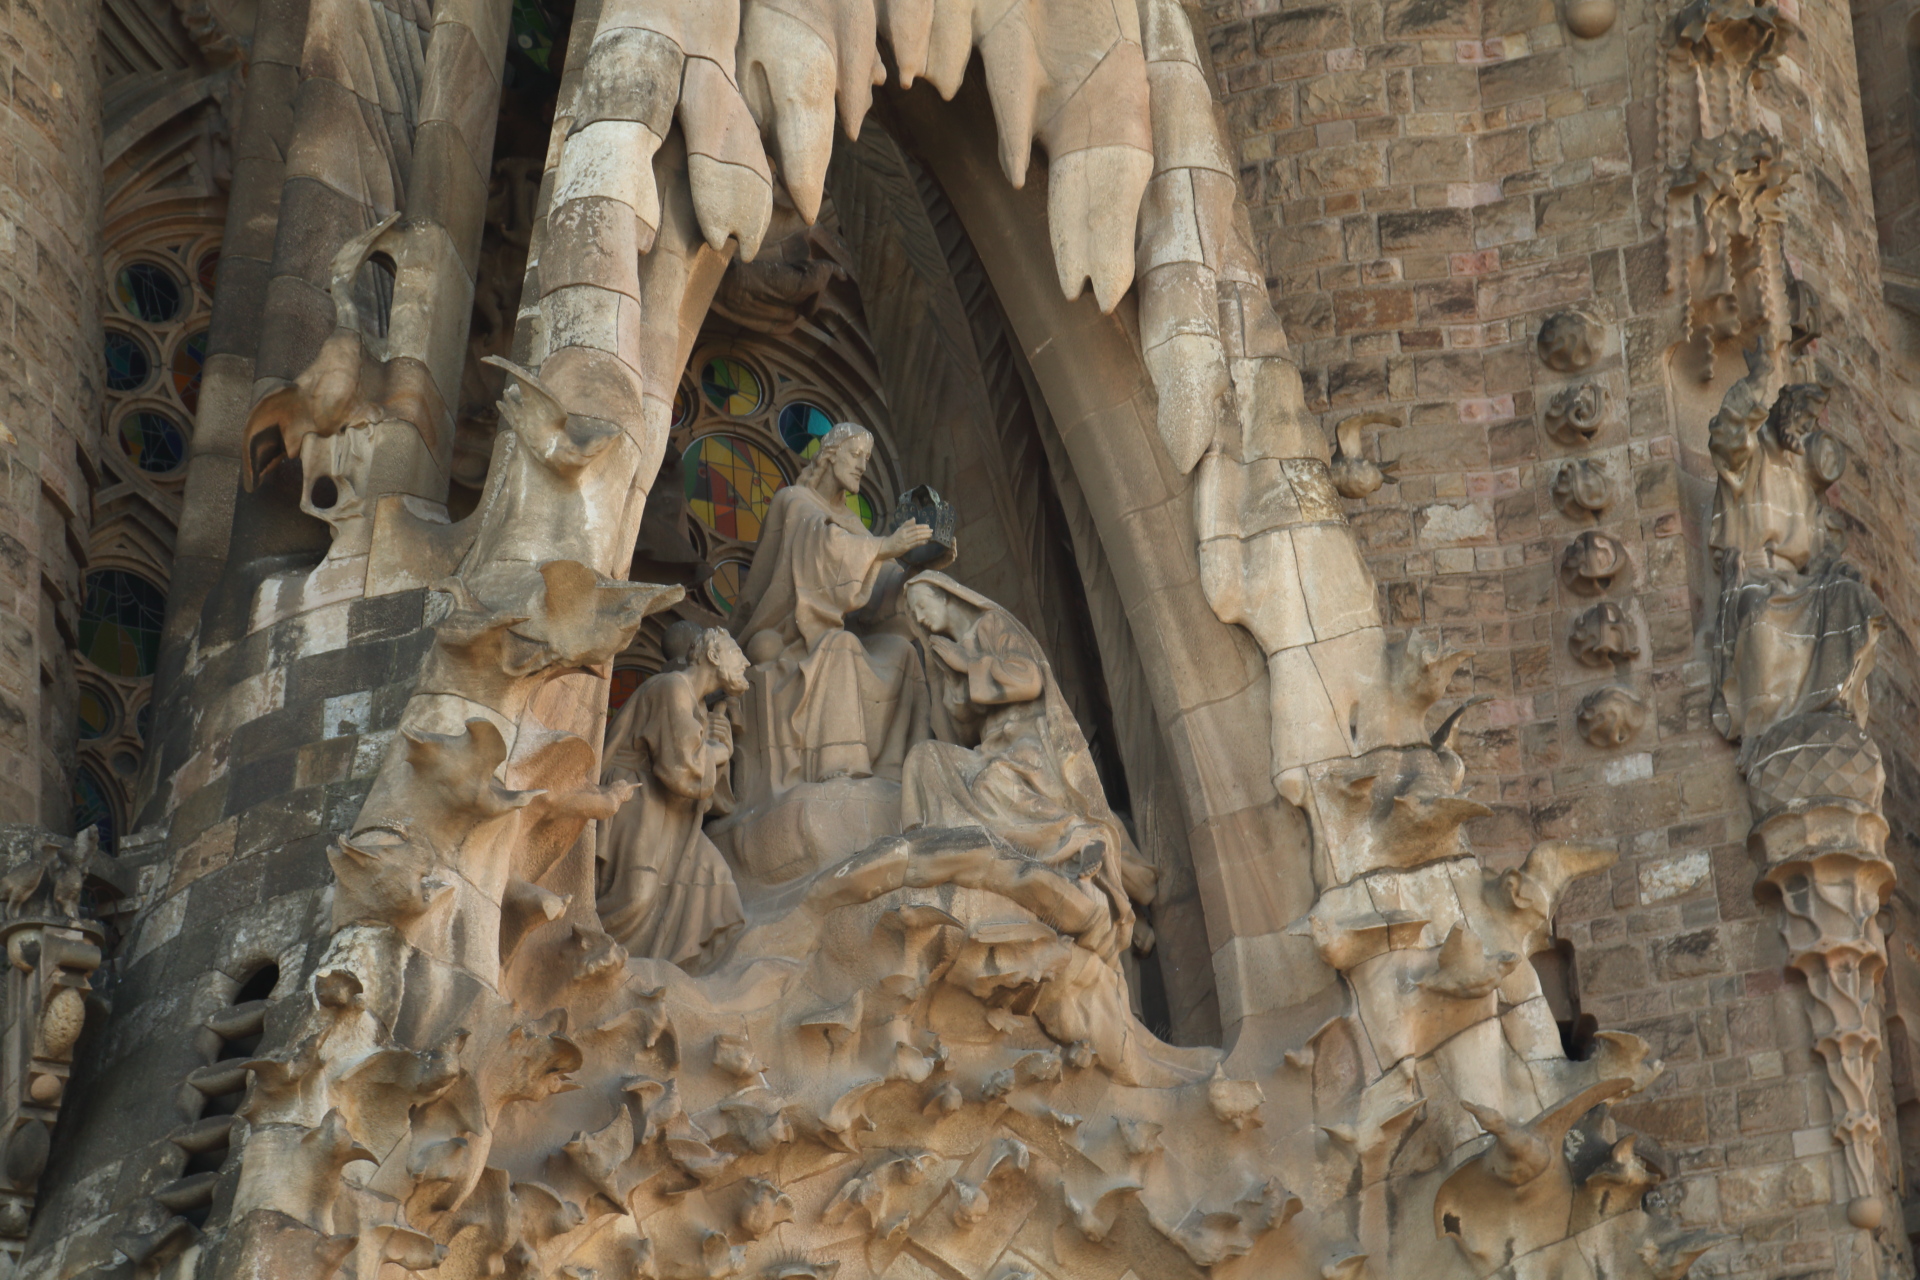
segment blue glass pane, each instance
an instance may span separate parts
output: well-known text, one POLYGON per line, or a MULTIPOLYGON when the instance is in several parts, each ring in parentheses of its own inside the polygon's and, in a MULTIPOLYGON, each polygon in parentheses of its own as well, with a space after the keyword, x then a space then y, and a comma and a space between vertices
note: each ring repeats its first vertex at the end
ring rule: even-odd
POLYGON ((778 421, 778 428, 783 441, 791 450, 810 460, 818 452, 821 440, 828 434, 834 424, 832 418, 819 406, 803 401, 794 401, 781 410, 778 421))
POLYGON ((172 272, 154 263, 137 261, 121 269, 115 280, 115 296, 121 307, 138 320, 158 324, 173 320, 182 310, 182 286, 172 272))
POLYGON ((151 358, 145 347, 132 335, 116 330, 108 330, 105 336, 104 349, 106 368, 106 382, 109 389, 122 392, 135 390, 146 383, 152 371, 151 358))

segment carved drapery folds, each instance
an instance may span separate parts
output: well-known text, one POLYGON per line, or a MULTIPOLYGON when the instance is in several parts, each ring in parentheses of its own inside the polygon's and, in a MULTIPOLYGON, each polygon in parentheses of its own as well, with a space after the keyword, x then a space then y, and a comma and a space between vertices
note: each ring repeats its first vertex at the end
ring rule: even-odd
POLYGON ((89 977, 101 964, 105 929, 93 916, 102 893, 116 894, 124 890, 116 864, 98 852, 97 834, 91 827, 77 838, 59 837, 30 826, 0 826, 0 913, 0 938, 4 938, 7 963, 4 997, 0 997, 0 1171, 0 1256, 9 1271, 20 1255, 32 1216, 37 1185, 48 1158, 51 1138, 67 1088, 75 1048, 87 1020, 89 977))
POLYGON ((1873 1086, 1880 1048, 1879 980, 1887 960, 1877 914, 1892 891, 1894 869, 1883 853, 1887 824, 1879 813, 1885 776, 1878 750, 1867 734, 1867 678, 1885 616, 1880 603, 1843 558, 1844 540, 1824 494, 1845 470, 1847 450, 1820 422, 1828 393, 1810 383, 1784 386, 1768 401, 1773 382, 1771 362, 1750 356, 1748 376, 1730 388, 1708 432, 1718 478, 1710 539, 1723 580, 1713 640, 1714 723, 1736 742, 1754 816, 1750 845, 1763 859, 1765 880, 1779 890, 1790 962, 1807 977, 1818 1050, 1824 1060, 1833 1098, 1834 1136, 1844 1149, 1851 1194, 1847 1216, 1857 1227, 1874 1228, 1882 1221, 1885 1157, 1873 1086))

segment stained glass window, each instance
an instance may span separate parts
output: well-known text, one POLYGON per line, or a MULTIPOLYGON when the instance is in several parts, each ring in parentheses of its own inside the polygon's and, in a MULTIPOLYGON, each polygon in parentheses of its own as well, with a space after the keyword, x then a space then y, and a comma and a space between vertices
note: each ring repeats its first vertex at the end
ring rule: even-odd
POLYGON ((861 493, 849 493, 845 500, 846 507, 859 517, 866 528, 872 530, 876 516, 875 506, 867 496, 861 493))
POLYGON ((609 692, 609 712, 618 712, 645 679, 645 673, 635 667, 620 667, 613 670, 609 692))
POLYGON ((185 435, 179 424, 165 414, 152 411, 140 411, 121 419, 119 430, 122 451, 143 471, 155 474, 165 474, 175 470, 183 460, 186 452, 185 435))
POLYGON ((105 694, 93 687, 82 685, 79 690, 78 705, 78 736, 85 741, 103 737, 112 729, 114 718, 111 703, 105 694))
POLYGON ((708 361, 702 373, 702 389, 714 407, 732 416, 742 416, 753 413, 762 403, 762 390, 759 378, 750 367, 739 361, 725 357, 717 357, 708 361))
POLYGON ((741 436, 718 434, 705 436, 692 443, 681 466, 688 505, 698 519, 721 536, 746 542, 756 542, 773 494, 788 481, 773 457, 741 436))
POLYGON ((197 400, 207 353, 208 335, 205 330, 187 337, 176 349, 172 361, 171 370, 176 393, 189 412, 197 412, 197 400))
POLYGON ((677 430, 686 425, 692 415, 692 403, 686 383, 682 382, 676 389, 672 406, 672 429, 677 430))
POLYGON ((72 795, 74 828, 78 832, 90 827, 98 829, 101 850, 111 853, 116 844, 113 811, 107 788, 91 768, 84 766, 76 770, 72 795))
POLYGON ((173 320, 182 310, 182 286, 172 272, 157 264, 149 262, 134 262, 121 269, 115 277, 115 295, 120 306, 134 317, 148 323, 160 324, 173 320))
POLYGON ((106 382, 109 389, 122 392, 135 390, 147 381, 152 369, 152 360, 145 347, 131 334, 109 329, 105 337, 106 382))
POLYGON ((157 660, 164 614, 164 597, 159 588, 135 574, 121 570, 104 570, 88 575, 79 626, 79 651, 95 666, 109 674, 126 677, 143 677, 153 674, 157 660))
POLYGON ((214 294, 216 287, 220 253, 215 250, 206 254, 201 258, 197 268, 197 279, 201 288, 210 297, 214 294))
POLYGON ((750 566, 748 562, 740 559, 724 559, 715 564, 713 574, 707 585, 708 591, 721 613, 732 614, 744 590, 750 566))
POLYGON ((794 401, 781 410, 778 421, 780 435, 788 447, 804 458, 811 459, 818 453, 822 441, 834 424, 827 412, 818 406, 804 401, 794 401))

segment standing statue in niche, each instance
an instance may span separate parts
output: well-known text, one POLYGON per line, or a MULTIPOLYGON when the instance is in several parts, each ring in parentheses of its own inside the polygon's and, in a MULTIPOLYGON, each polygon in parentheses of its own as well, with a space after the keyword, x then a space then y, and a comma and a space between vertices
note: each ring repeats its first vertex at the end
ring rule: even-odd
POLYGON ((1751 746, 1767 728, 1789 716, 1833 707, 1864 725, 1864 678, 1885 612, 1852 565, 1841 559, 1845 540, 1823 495, 1844 473, 1848 451, 1818 420, 1829 394, 1816 384, 1783 387, 1769 410, 1765 396, 1770 365, 1751 356, 1749 375, 1730 389, 1709 427, 1709 445, 1719 476, 1709 542, 1721 566, 1722 588, 1716 640, 1714 720, 1721 733, 1751 746))
POLYGON ((902 779, 902 828, 981 826, 1039 861, 1093 875, 1112 902, 1117 924, 1114 949, 1125 946, 1133 926, 1131 901, 1151 902, 1155 875, 1109 807, 1089 749, 1036 639, 1000 605, 939 572, 924 572, 907 583, 905 603, 925 646, 934 739, 916 744, 906 757, 902 779))
POLYGON ((920 703, 911 687, 916 665, 911 644, 904 636, 882 632, 858 636, 846 628, 847 615, 885 597, 903 574, 895 560, 932 538, 926 525, 911 521, 887 536, 871 535, 845 502, 861 488, 874 437, 863 426, 836 424, 794 483, 778 491, 771 502, 737 616, 746 619, 738 630, 756 667, 769 667, 767 740, 762 746, 765 791, 776 797, 797 784, 872 777, 897 778, 920 703))
POLYGON ((734 749, 732 721, 725 700, 745 693, 747 660, 730 635, 716 628, 699 633, 683 670, 667 670, 648 679, 633 694, 609 729, 602 784, 637 783, 633 796, 600 829, 598 837, 598 906, 604 929, 634 956, 667 959, 696 972, 745 920, 732 870, 702 828, 709 812, 725 813, 730 804, 726 773, 734 749))

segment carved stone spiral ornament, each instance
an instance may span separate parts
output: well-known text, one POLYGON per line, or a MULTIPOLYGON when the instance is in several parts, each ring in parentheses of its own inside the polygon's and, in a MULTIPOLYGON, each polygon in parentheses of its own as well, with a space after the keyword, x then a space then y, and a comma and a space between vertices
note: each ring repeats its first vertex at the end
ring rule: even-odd
POLYGON ((1561 444, 1577 447, 1590 443, 1598 433, 1606 407, 1606 391, 1598 381, 1584 380, 1555 392, 1549 400, 1544 413, 1544 425, 1548 434, 1561 444))
POLYGON ((1614 498, 1610 478, 1602 465, 1591 459, 1571 460, 1563 465, 1554 478, 1551 494, 1556 506, 1571 518, 1599 520, 1613 504, 1614 498))
POLYGON ((1617 579, 1629 570, 1629 556, 1624 544, 1610 534, 1595 530, 1588 530, 1579 535, 1563 550, 1559 564, 1559 579, 1568 590, 1582 596, 1599 596, 1610 590, 1617 579))
POLYGON ((1600 353, 1600 326, 1580 311, 1554 313, 1543 322, 1536 339, 1536 349, 1542 363, 1555 372, 1571 374, 1583 372, 1595 363, 1600 353))

